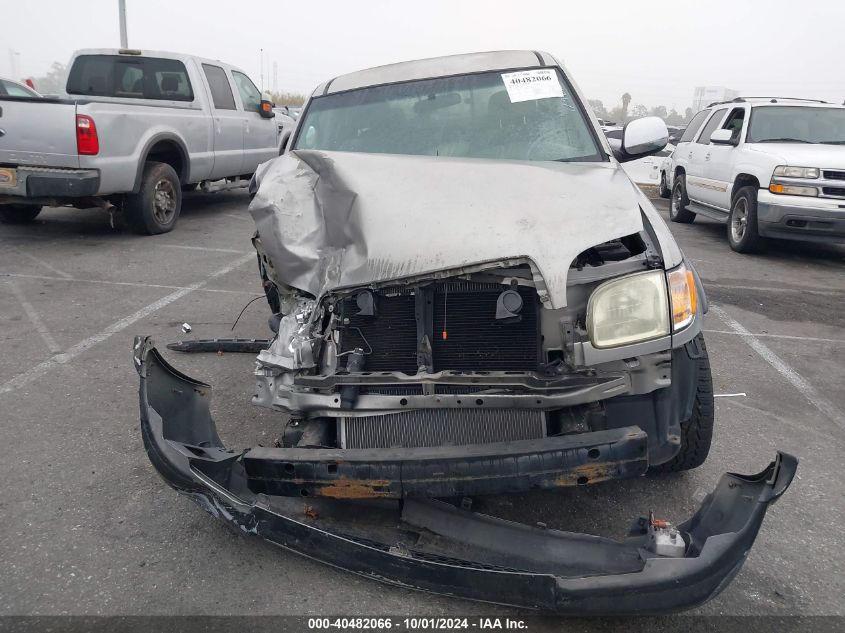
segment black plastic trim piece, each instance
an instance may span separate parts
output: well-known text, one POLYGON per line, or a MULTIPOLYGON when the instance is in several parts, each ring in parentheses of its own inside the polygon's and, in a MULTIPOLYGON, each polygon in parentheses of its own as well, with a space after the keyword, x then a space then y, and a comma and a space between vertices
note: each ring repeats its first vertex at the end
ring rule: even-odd
POLYGON ((181 374, 166 363, 147 336, 135 338, 134 363, 140 377, 139 401, 142 438, 150 461, 166 482, 212 515, 283 548, 366 577, 408 588, 560 614, 600 615, 649 614, 676 611, 700 605, 721 592, 737 574, 752 547, 769 506, 784 494, 797 470, 797 458, 782 452, 761 472, 751 476, 727 473, 693 516, 677 526, 688 546, 682 557, 662 557, 647 550, 647 519, 635 521, 627 539, 619 542, 584 535, 537 528, 429 504, 412 505, 398 517, 393 506, 364 506, 350 502, 310 499, 306 508, 299 497, 273 497, 252 493, 247 486, 241 456, 223 448, 210 415, 210 387, 181 374), (532 552, 522 555, 525 541, 532 543, 532 552), (409 541, 409 529, 423 529, 409 541), (439 539, 422 538, 433 531, 439 539), (538 558, 537 552, 544 548, 548 555, 538 558), (576 550, 587 539, 591 544, 576 550))

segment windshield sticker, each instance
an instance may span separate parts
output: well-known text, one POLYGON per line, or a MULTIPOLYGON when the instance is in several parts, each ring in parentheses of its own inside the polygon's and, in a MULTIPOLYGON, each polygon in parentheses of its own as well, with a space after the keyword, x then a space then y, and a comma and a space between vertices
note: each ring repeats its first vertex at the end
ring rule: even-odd
POLYGON ((512 103, 555 97, 563 97, 562 88, 553 69, 536 69, 509 73, 505 73, 501 75, 509 97, 512 103))

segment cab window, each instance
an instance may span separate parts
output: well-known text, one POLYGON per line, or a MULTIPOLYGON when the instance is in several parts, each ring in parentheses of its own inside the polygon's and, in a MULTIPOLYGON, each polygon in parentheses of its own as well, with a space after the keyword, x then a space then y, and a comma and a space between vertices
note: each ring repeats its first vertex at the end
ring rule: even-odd
POLYGON ((69 74, 66 88, 69 94, 109 97, 134 98, 179 101, 193 101, 193 93, 185 66, 181 61, 173 59, 116 55, 81 55, 75 59, 69 74))
POLYGON ((704 128, 701 134, 697 140, 697 143, 702 144, 709 144, 711 135, 721 122, 728 108, 724 108, 715 111, 704 128))
POLYGON ((261 93, 247 75, 237 71, 231 71, 243 104, 244 110, 248 112, 256 112, 260 110, 261 93))
POLYGON ((679 140, 679 143, 691 142, 708 116, 709 112, 710 111, 704 110, 695 115, 690 122, 679 140))
POLYGON ((731 130, 732 134, 732 139, 738 140, 741 133, 745 117, 745 108, 735 108, 730 114, 721 128, 731 130))
POLYGON ((211 93, 214 107, 217 110, 237 110, 234 98, 228 79, 224 70, 220 67, 208 64, 202 64, 203 69, 206 76, 211 93))

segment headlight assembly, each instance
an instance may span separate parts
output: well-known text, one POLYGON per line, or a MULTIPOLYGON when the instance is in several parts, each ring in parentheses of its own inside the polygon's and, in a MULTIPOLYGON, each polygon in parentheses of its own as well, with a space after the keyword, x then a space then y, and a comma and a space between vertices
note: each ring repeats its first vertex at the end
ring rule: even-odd
POLYGON ((594 290, 588 302, 587 311, 587 328, 592 345, 597 348, 611 348, 658 338, 683 329, 693 322, 697 309, 697 296, 694 274, 683 265, 666 272, 657 270, 634 274, 603 283, 594 290))
POLYGON ((819 178, 820 172, 819 168, 811 167, 802 167, 781 165, 776 167, 773 173, 773 177, 803 178, 814 179, 819 178))
POLYGON ((603 283, 594 290, 589 299, 587 309, 587 328, 592 345, 597 348, 609 348, 657 338, 669 335, 670 331, 669 302, 665 273, 661 270, 654 270, 630 275, 603 283))

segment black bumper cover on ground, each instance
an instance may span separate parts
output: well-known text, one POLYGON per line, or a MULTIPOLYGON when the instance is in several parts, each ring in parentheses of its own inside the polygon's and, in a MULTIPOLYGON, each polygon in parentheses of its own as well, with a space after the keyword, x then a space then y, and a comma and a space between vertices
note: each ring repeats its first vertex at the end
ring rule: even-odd
POLYGON ((624 543, 598 537, 530 527, 462 510, 440 502, 414 500, 378 502, 362 511, 361 503, 309 498, 307 507, 299 496, 270 496, 252 491, 242 454, 226 450, 222 445, 209 412, 211 388, 180 373, 168 365, 145 337, 135 340, 135 364, 140 376, 140 412, 143 440, 150 460, 165 480, 178 491, 189 496, 212 515, 289 550, 371 578, 411 588, 465 598, 568 614, 625 614, 676 611, 698 605, 718 594, 738 572, 758 533, 768 506, 784 494, 797 469, 796 457, 783 453, 758 475, 725 474, 694 516, 678 526, 688 543, 685 558, 664 558, 646 551, 643 522, 635 522, 629 537, 624 543))

